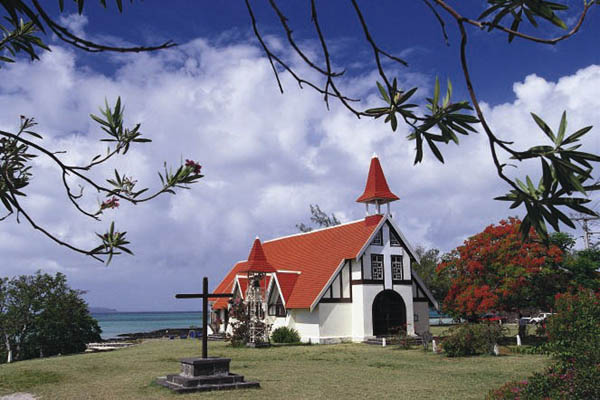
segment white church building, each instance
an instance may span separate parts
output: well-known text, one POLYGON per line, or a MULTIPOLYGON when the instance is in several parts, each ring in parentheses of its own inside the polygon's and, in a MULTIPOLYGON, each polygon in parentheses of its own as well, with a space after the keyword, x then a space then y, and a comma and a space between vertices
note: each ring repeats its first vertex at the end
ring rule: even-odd
MULTIPOLYGON (((321 343, 333 343, 341 341, 363 341, 373 337, 392 334, 404 328, 409 336, 429 330, 429 307, 439 308, 437 302, 412 267, 419 259, 390 213, 390 203, 399 199, 389 188, 377 157, 373 155, 364 192, 356 201, 366 205, 367 213, 366 218, 335 226, 273 239, 261 243, 259 239, 255 240, 248 259, 235 264, 216 289, 214 293, 230 293, 242 298, 246 295, 248 283, 247 270, 264 271, 266 276, 264 280, 265 320, 274 328, 284 326, 296 329, 304 342, 321 343)), ((223 322, 221 330, 228 331, 228 300, 220 298, 212 302, 212 309, 223 322)))

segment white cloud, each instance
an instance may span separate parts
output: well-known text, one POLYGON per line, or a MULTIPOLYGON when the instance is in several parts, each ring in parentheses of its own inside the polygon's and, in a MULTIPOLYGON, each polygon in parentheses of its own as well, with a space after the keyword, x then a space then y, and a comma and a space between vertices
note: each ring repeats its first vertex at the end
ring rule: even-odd
MULTIPOLYGON (((200 38, 174 49, 150 54, 113 56, 118 69, 113 76, 77 67, 75 53, 56 46, 37 63, 20 62, 3 68, 0 86, 0 126, 13 128, 20 114, 35 116, 49 149, 70 151, 62 159, 81 164, 106 148, 97 143, 103 133, 88 117, 107 98, 111 103, 120 95, 126 107, 126 124, 141 123, 144 135, 153 139, 151 144, 137 146, 126 156, 92 174, 95 178, 110 177, 114 167, 157 189, 157 172, 165 159, 172 166, 187 158, 198 160, 207 176, 188 191, 136 206, 124 204, 116 211, 107 212, 104 221, 96 225, 74 211, 65 197, 58 170, 41 158, 35 161, 35 176, 26 203, 39 222, 66 239, 81 245, 94 244, 94 230, 102 232, 113 218, 121 229, 127 229, 136 257, 121 256, 108 268, 56 245, 24 224, 6 220, 0 226, 0 274, 13 275, 38 268, 65 271, 74 287, 91 290, 87 296, 92 305, 131 309, 199 308, 173 300, 174 292, 199 289, 201 276, 207 275, 215 285, 236 260, 245 259, 255 234, 265 240, 294 232, 296 223, 309 221, 308 205, 318 203, 322 209, 346 221, 363 217, 364 208, 353 201, 362 191, 371 154, 377 151, 392 190, 402 198, 391 207, 409 240, 449 250, 486 225, 515 212, 491 198, 508 190, 495 175, 484 134, 463 138, 460 146, 449 145, 443 148, 447 164, 441 165, 427 152, 423 165, 413 166, 414 143, 406 141, 407 129, 401 126, 396 134, 380 121, 359 120, 334 102, 328 113, 321 96, 307 89, 299 90, 290 76, 281 75, 287 92, 280 96, 270 67, 257 47, 243 44, 212 46, 200 38)), ((485 108, 491 123, 501 137, 526 147, 544 140, 527 113, 532 110, 555 125, 563 109, 568 109, 570 129, 598 123, 600 100, 594 95, 600 88, 600 67, 592 66, 553 83, 532 75, 515 84, 515 101, 485 108)), ((372 91, 376 77, 375 73, 350 79, 345 84, 370 104, 377 101, 372 91)), ((94 211, 99 198, 88 187, 83 205, 94 211)), ((600 147, 595 135, 586 144, 597 153, 600 147)), ((426 83, 424 75, 412 76, 426 83)))

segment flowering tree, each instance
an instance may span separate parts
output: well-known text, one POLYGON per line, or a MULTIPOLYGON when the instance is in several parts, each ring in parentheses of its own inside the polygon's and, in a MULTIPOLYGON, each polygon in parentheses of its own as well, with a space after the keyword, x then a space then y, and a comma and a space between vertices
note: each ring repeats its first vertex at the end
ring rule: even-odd
POLYGON ((555 245, 546 246, 541 244, 534 231, 530 232, 530 239, 524 244, 521 240, 519 231, 522 222, 515 218, 500 221, 500 225, 490 225, 482 232, 473 236, 452 252, 446 260, 438 265, 436 273, 446 276, 450 281, 450 288, 443 305, 452 315, 473 319, 488 311, 517 311, 527 307, 548 308, 552 305, 554 295, 562 290, 567 282, 565 272, 559 265, 563 258, 563 252, 555 245))
MULTIPOLYGON (((18 223, 21 216, 34 228, 55 242, 72 250, 109 263, 114 255, 124 253, 133 254, 127 247, 126 232, 116 230, 113 222, 104 234, 96 233, 100 241, 99 245, 90 249, 81 248, 62 240, 35 221, 35 217, 29 213, 22 201, 33 178, 32 159, 38 156, 46 157, 59 169, 67 198, 81 214, 98 221, 105 210, 118 208, 121 200, 136 204, 150 200, 164 193, 175 194, 174 188, 187 188, 201 178, 201 167, 196 161, 188 160, 174 170, 164 165, 164 172, 159 174, 161 185, 153 194, 141 196, 149 189, 136 187, 137 182, 133 177, 114 171, 114 179, 106 179, 106 184, 90 177, 92 169, 118 155, 125 155, 132 145, 152 141, 142 136, 139 123, 132 128, 123 127, 123 108, 119 97, 113 108, 107 102, 100 116, 90 115, 106 135, 101 141, 109 144, 106 154, 90 155, 90 161, 82 165, 72 165, 65 162, 59 155, 65 151, 51 150, 44 146, 41 135, 33 130, 36 124, 33 118, 21 115, 19 129, 14 132, 0 130, 0 222, 14 215, 18 223), (96 210, 85 209, 80 205, 84 187, 90 187, 102 197, 96 210), (73 190, 74 181, 79 184, 79 190, 73 190)), ((149 47, 116 47, 95 43, 77 36, 49 16, 42 5, 36 0, 30 2, 15 0, 0 2, 5 14, 0 25, 0 65, 14 61, 19 54, 25 54, 33 61, 39 59, 38 52, 50 49, 42 40, 42 35, 51 32, 59 39, 79 49, 90 52, 112 51, 117 52, 136 52, 157 50, 174 46, 171 42, 149 47)), ((79 13, 83 11, 84 0, 76 0, 79 13)), ((122 12, 122 0, 116 0, 117 8, 122 12)), ((62 12, 65 1, 59 0, 59 7, 62 12)), ((101 4, 106 8, 106 0, 100 0, 101 4)))

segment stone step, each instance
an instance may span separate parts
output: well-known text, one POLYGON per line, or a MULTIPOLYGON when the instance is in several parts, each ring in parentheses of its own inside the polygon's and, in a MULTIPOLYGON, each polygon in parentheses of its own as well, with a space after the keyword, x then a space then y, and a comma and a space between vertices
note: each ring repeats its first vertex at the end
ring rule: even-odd
POLYGON ((230 384, 242 382, 245 378, 241 375, 230 373, 227 375, 214 375, 202 376, 190 377, 179 375, 167 375, 167 381, 184 387, 193 387, 201 385, 211 385, 230 384))
MULTIPOLYGON (((383 339, 387 340, 386 341, 386 345, 394 345, 399 344, 399 339, 396 335, 391 337, 380 337, 370 338, 364 341, 363 343, 382 346, 383 344, 383 339)), ((407 339, 409 345, 423 345, 423 339, 418 336, 409 336, 407 339)))
POLYGON ((212 341, 225 341, 226 337, 226 335, 224 334, 218 333, 220 334, 212 334, 207 336, 207 340, 212 341))
POLYGON ((259 388, 260 384, 257 382, 246 382, 244 381, 232 383, 215 384, 211 384, 203 385, 192 387, 186 387, 169 382, 166 378, 159 378, 156 382, 160 385, 168 388, 178 393, 193 392, 199 392, 221 390, 246 389, 247 388, 259 388))

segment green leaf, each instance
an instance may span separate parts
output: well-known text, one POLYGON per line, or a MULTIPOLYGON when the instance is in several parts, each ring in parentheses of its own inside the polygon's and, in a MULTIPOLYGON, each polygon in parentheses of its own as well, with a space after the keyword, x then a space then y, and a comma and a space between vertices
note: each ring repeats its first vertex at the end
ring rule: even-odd
POLYGON ((551 128, 539 117, 535 114, 531 112, 531 115, 536 123, 552 141, 552 142, 556 142, 555 136, 551 128))
POLYGON ((440 87, 439 83, 439 79, 436 75, 436 79, 435 83, 433 100, 432 102, 434 106, 437 106, 439 101, 440 87))
POLYGON ((563 140, 565 133, 567 124, 566 115, 566 111, 563 111, 563 113, 561 119, 559 128, 555 142, 556 146, 560 146, 563 140))
POLYGON ((575 224, 571 221, 569 217, 568 217, 558 209, 551 205, 548 205, 548 207, 552 213, 558 217, 558 219, 566 225, 574 229, 576 228, 575 224))
POLYGON ((386 89, 377 81, 376 83, 380 93, 383 99, 389 104, 391 104, 391 102, 386 89))
POLYGON ((390 113, 390 121, 392 129, 395 132, 397 128, 397 119, 395 113, 391 112, 393 113, 390 113))
POLYGON ((442 163, 444 163, 444 161, 443 157, 441 153, 437 147, 433 142, 432 140, 427 140, 427 142, 430 148, 438 160, 442 163))
POLYGON ((583 128, 572 134, 563 141, 561 145, 566 145, 572 143, 576 141, 582 136, 592 129, 592 126, 588 126, 583 128))

